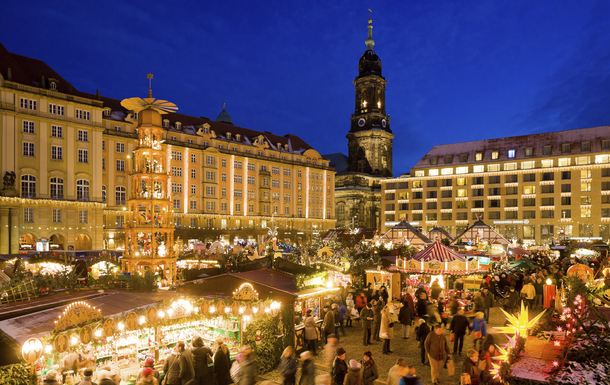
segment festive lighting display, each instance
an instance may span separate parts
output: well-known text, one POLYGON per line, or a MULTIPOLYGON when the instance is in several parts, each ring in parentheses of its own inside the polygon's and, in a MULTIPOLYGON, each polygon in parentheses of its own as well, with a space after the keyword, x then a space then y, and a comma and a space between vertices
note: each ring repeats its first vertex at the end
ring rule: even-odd
POLYGON ((542 312, 530 321, 528 314, 528 309, 522 301, 521 306, 521 311, 517 317, 501 309, 509 321, 510 325, 505 327, 496 327, 501 332, 509 334, 515 334, 517 337, 522 336, 527 337, 527 331, 533 327, 538 321, 546 311, 546 310, 542 312))

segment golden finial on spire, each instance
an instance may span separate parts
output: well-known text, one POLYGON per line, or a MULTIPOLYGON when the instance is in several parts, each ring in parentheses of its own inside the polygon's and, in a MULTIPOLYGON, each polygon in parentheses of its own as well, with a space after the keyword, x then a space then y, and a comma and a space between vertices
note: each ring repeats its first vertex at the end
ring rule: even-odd
POLYGON ((223 110, 225 110, 225 107, 226 103, 223 103, 223 110))
POLYGON ((369 24, 372 24, 372 18, 371 13, 372 15, 372 11, 371 9, 367 9, 369 10, 369 21, 368 19, 369 24))
POLYGON ((151 82, 152 84, 153 75, 154 74, 150 73, 146 75, 149 80, 149 87, 148 98, 152 98, 152 87, 151 82))

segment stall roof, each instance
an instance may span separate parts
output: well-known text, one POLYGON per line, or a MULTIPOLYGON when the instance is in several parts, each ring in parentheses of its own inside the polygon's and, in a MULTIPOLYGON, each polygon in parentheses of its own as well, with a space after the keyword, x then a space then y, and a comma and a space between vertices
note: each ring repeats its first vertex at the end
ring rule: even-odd
POLYGON ((497 241, 502 245, 507 245, 510 243, 503 236, 488 225, 480 219, 479 219, 460 234, 456 238, 453 242, 454 245, 461 239, 464 244, 470 241, 475 242, 480 234, 480 239, 492 243, 497 241))
POLYGON ((434 227, 433 229, 428 232, 427 237, 432 241, 436 241, 439 236, 441 240, 447 238, 452 242, 455 240, 455 237, 444 229, 439 227, 434 227))
POLYGON ((183 286, 185 287, 212 281, 213 280, 223 279, 227 277, 234 277, 244 281, 253 283, 273 289, 284 292, 291 295, 297 295, 297 290, 295 280, 293 275, 271 269, 265 268, 239 273, 228 273, 204 278, 182 283, 175 285, 178 287, 183 286))
MULTIPOLYGON (((0 321, 0 330, 21 345, 29 338, 36 337, 38 338, 46 336, 52 332, 56 321, 67 305, 57 307, 50 309, 37 312, 22 316, 0 321)), ((116 292, 90 300, 85 301, 90 305, 100 309, 104 317, 115 315, 137 308, 154 304, 158 301, 173 298, 177 293, 145 293, 123 292, 116 292)))
POLYGON ((398 241, 407 240, 410 244, 417 245, 423 245, 432 243, 432 241, 413 226, 409 223, 403 220, 386 232, 381 238, 382 240, 386 239, 394 241, 398 241), (403 234, 400 238, 396 233, 400 231, 403 234))

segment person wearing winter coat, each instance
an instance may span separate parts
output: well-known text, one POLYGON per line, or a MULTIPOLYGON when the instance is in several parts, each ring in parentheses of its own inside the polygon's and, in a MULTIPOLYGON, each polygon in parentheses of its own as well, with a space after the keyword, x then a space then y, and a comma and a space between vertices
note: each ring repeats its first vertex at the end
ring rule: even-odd
POLYGON ((347 364, 345 361, 346 355, 346 351, 341 347, 336 349, 336 356, 333 362, 331 373, 332 377, 333 385, 342 385, 344 381, 346 374, 347 376, 348 370, 347 364))
POLYGON ((505 304, 506 310, 508 313, 513 314, 516 312, 519 306, 519 302, 520 298, 519 292, 517 292, 514 286, 510 286, 509 292, 507 293, 507 297, 508 297, 505 304))
POLYGON ((280 362, 278 366, 278 371, 283 377, 282 385, 296 385, 296 376, 297 368, 298 364, 296 358, 293 357, 294 350, 292 346, 288 346, 284 351, 280 362))
POLYGON ((307 351, 301 354, 302 363, 301 372, 301 377, 298 385, 315 385, 315 368, 313 360, 311 358, 311 353, 307 351))
POLYGON ((417 377, 415 373, 415 368, 411 365, 409 365, 407 369, 407 375, 401 378, 399 382, 399 385, 424 385, 424 384, 421 378, 417 377))
POLYGON ((50 370, 46 375, 44 380, 43 381, 43 385, 60 385, 60 383, 56 380, 57 376, 57 372, 54 370, 50 370))
POLYGON ((455 295, 452 295, 450 300, 449 307, 449 311, 451 316, 455 316, 457 314, 460 307, 460 305, 455 295))
POLYGON ((218 385, 227 385, 232 383, 230 372, 231 365, 230 354, 228 349, 221 338, 217 338, 215 342, 217 350, 216 351, 213 358, 214 364, 214 372, 218 385))
POLYGON ((338 309, 339 315, 338 321, 340 326, 340 329, 344 337, 345 335, 346 337, 345 325, 345 321, 346 317, 347 309, 343 303, 339 303, 338 309))
POLYGON ((371 303, 368 303, 365 308, 362 309, 360 313, 360 318, 362 323, 363 333, 363 345, 366 346, 371 344, 372 326, 372 322, 374 319, 374 313, 372 309, 371 303))
MULTIPOLYGON (((147 368, 142 371, 142 376, 136 383, 136 385, 159 385, 159 384, 158 380, 154 377, 154 369, 150 368, 147 368)), ((113 381, 109 379, 105 379, 98 385, 118 385, 113 381), (104 382, 108 380, 110 382, 104 382)))
POLYGON ((533 285, 534 285, 535 291, 535 299, 532 308, 533 309, 539 306, 542 310, 543 306, 543 285, 542 278, 538 277, 533 285))
POLYGON ((239 385, 252 385, 256 384, 257 380, 257 363, 254 357, 254 354, 252 350, 249 346, 244 346, 243 351, 243 358, 240 364, 241 372, 240 376, 239 385))
POLYGON ((427 337, 430 332, 430 328, 423 318, 419 320, 419 325, 418 327, 416 337, 417 335, 417 340, 420 342, 419 347, 420 345, 421 355, 421 364, 424 365, 426 364, 426 353, 424 343, 427 337))
POLYGON ((418 298, 417 303, 416 310, 417 308, 417 315, 420 317, 425 317, 427 314, 427 306, 428 302, 426 299, 418 298))
MULTIPOLYGON (((154 362, 155 362, 153 358, 147 358, 145 361, 143 370, 137 375, 136 382, 138 382, 143 376, 143 371, 149 368, 153 368, 153 375, 160 383, 160 375, 158 371, 154 369, 154 362)), ((105 366, 102 371, 98 370, 98 379, 104 371, 109 371, 109 376, 117 385, 120 380, 119 376, 111 371, 109 366, 105 366)))
POLYGON ((324 318, 323 329, 325 336, 325 343, 329 342, 328 341, 328 336, 331 334, 335 334, 335 314, 334 312, 329 310, 329 309, 326 305, 325 308, 325 314, 324 318))
POLYGON ((304 336, 306 341, 307 349, 312 352, 313 356, 317 355, 317 349, 318 333, 315 320, 312 314, 312 310, 308 309, 306 312, 306 317, 304 323, 304 336))
POLYGON ((363 380, 361 370, 361 364, 356 361, 352 359, 349 363, 349 371, 345 377, 343 385, 363 385, 363 380))
POLYGON ((481 291, 474 293, 474 312, 483 312, 484 314, 485 308, 485 302, 481 294, 482 294, 481 291))
POLYGON ((437 308, 441 321, 446 328, 448 321, 448 316, 445 310, 445 302, 443 297, 439 297, 437 308))
POLYGON ((477 344, 483 342, 483 339, 486 335, 486 327, 487 329, 486 323, 484 319, 484 314, 481 312, 477 312, 473 321, 470 327, 471 331, 473 332, 473 336, 474 348, 477 349, 477 344), (480 337, 475 338, 475 332, 480 332, 480 337))
POLYGON ((194 380, 195 378, 196 385, 205 385, 208 381, 209 376, 211 370, 208 365, 208 357, 212 357, 212 351, 208 348, 204 346, 203 339, 199 336, 194 337, 192 342, 193 348, 191 352, 193 356, 194 369, 195 373, 194 380))
POLYGON ((362 291, 358 295, 355 300, 356 308, 358 310, 359 314, 363 308, 367 306, 367 298, 362 291))
POLYGON ((379 333, 380 333, 381 323, 381 314, 383 307, 383 302, 379 300, 371 302, 373 303, 374 320, 373 339, 375 341, 381 341, 379 333))
POLYGON ((390 342, 393 337, 393 323, 392 316, 389 311, 389 307, 387 304, 383 309, 381 316, 380 336, 383 340, 383 346, 382 350, 383 354, 388 354, 392 353, 390 346, 390 342))
POLYGON ((438 324, 434 327, 434 331, 429 333, 424 343, 425 347, 430 363, 432 380, 435 385, 439 382, 438 378, 441 367, 446 357, 450 358, 450 351, 445 336, 442 335, 442 326, 438 324))
POLYGON ((415 316, 416 312, 416 310, 414 300, 411 294, 407 292, 405 296, 405 300, 408 304, 412 311, 413 316, 415 316))
POLYGON ((467 373, 470 377, 471 385, 479 385, 480 381, 479 382, 480 375, 478 367, 478 363, 479 353, 475 350, 471 348, 468 352, 468 358, 464 362, 462 368, 462 373, 467 373))
POLYGON ((387 377, 386 385, 399 385, 400 379, 408 374, 408 370, 405 366, 405 362, 404 358, 399 358, 394 366, 389 369, 387 377))
POLYGON ((355 302, 352 294, 351 293, 347 295, 346 302, 346 326, 348 327, 352 327, 353 318, 352 315, 353 310, 355 307, 355 302))
POLYGON ((489 292, 489 288, 485 287, 484 287, 482 291, 481 298, 483 299, 484 303, 484 310, 485 318, 486 322, 489 322, 490 310, 491 307, 493 307, 493 301, 494 303, 493 295, 489 292))
POLYGON ((405 301, 399 312, 398 319, 402 326, 403 338, 408 340, 410 331, 410 327, 412 323, 413 316, 413 312, 407 301, 405 301))
POLYGON ((363 360, 361 364, 361 367, 363 382, 364 385, 373 385, 378 378, 378 371, 377 366, 375 362, 372 357, 372 351, 365 351, 363 360))
POLYGON ((453 318, 450 324, 450 329, 454 335, 454 341, 453 354, 461 354, 463 346, 464 338, 466 333, 470 328, 468 319, 464 316, 464 312, 463 308, 459 308, 458 313, 453 318))
POLYGON ((442 289, 440 285, 436 279, 432 284, 431 287, 431 295, 430 295, 433 300, 438 300, 439 297, 441 292, 442 292, 442 289))

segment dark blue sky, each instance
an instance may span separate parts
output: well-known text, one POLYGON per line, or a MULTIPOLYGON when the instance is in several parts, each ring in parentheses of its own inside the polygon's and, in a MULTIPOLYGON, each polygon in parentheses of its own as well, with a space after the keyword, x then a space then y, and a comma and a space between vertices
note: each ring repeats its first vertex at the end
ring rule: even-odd
POLYGON ((117 98, 146 95, 147 73, 153 72, 153 95, 176 103, 182 113, 216 119, 224 101, 236 125, 281 134, 296 133, 322 153, 347 152, 347 134, 354 105, 354 81, 359 57, 365 49, 368 8, 373 8, 375 51, 380 56, 387 84, 386 103, 396 137, 394 144, 394 175, 407 172, 433 145, 506 136, 610 124, 610 1, 573 1, 359 1, 152 1, 56 2, 48 0, 4 3, 0 39, 9 51, 44 60, 78 89, 117 98))

